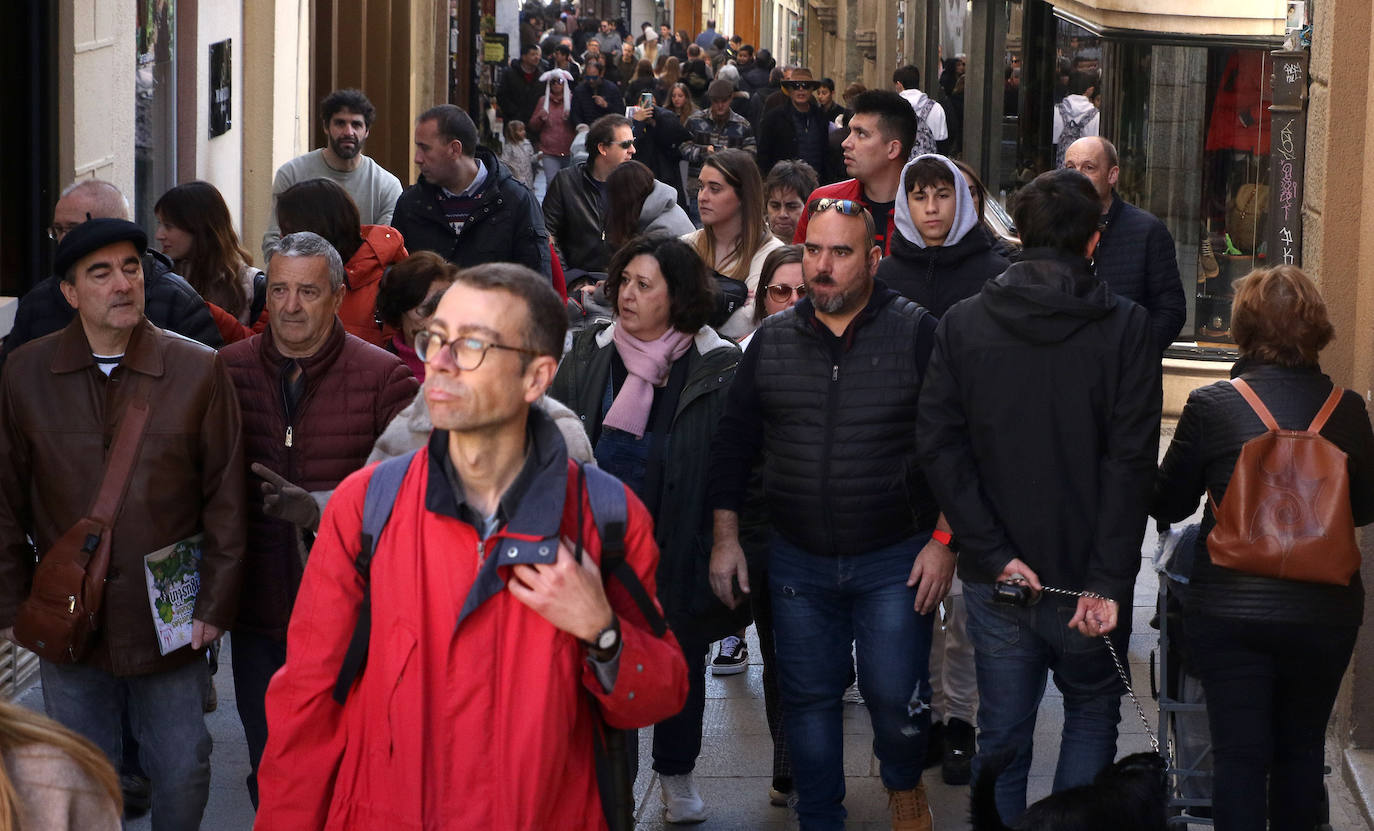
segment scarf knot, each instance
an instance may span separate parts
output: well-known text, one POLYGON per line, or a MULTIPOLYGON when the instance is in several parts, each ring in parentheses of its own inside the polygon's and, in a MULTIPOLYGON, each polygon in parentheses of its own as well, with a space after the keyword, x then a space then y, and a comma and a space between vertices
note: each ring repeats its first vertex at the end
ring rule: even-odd
POLYGON ((641 340, 629 334, 616 322, 612 332, 613 345, 627 369, 627 377, 603 420, 603 426, 616 428, 642 439, 646 428, 654 396, 654 389, 665 385, 674 362, 687 352, 693 342, 694 334, 682 332, 671 328, 654 341, 641 340))

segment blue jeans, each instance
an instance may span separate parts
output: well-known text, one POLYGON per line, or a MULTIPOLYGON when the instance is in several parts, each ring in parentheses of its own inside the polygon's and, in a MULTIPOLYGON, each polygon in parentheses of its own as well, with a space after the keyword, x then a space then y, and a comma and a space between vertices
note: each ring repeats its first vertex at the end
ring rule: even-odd
MULTIPOLYGON (((1013 825, 1025 811, 1027 779, 1031 763, 1035 721, 1050 669, 1064 702, 1064 720, 1053 792, 1091 783, 1098 773, 1114 760, 1123 684, 1102 638, 1085 636, 1067 627, 1076 610, 1076 599, 1043 595, 1037 604, 1023 608, 993 603, 991 583, 964 583, 964 598, 968 615, 968 633, 973 643, 980 701, 978 713, 978 753, 973 760, 973 779, 979 778, 982 761, 1006 752, 1015 755, 996 783, 996 804, 1004 822, 1013 825)), ((1127 605, 1119 610, 1118 625, 1111 635, 1119 655, 1126 656, 1131 624, 1131 608, 1127 605)))
POLYGON ((814 556, 778 536, 774 541, 769 564, 779 688, 798 804, 797 809, 803 829, 842 829, 846 815, 844 800, 842 697, 852 669, 851 648, 857 649, 859 685, 869 710, 874 735, 873 751, 879 761, 882 783, 890 790, 910 790, 920 783, 930 724, 928 661, 932 632, 932 616, 914 612, 916 590, 905 586, 913 563, 930 535, 921 534, 894 545, 852 557, 814 556))
POLYGON ((120 678, 96 667, 39 662, 46 714, 94 743, 118 769, 122 753, 122 710, 127 709, 130 725, 139 745, 139 759, 151 782, 151 823, 154 831, 178 831, 199 828, 209 792, 212 740, 204 721, 207 663, 202 657, 172 671, 120 678))

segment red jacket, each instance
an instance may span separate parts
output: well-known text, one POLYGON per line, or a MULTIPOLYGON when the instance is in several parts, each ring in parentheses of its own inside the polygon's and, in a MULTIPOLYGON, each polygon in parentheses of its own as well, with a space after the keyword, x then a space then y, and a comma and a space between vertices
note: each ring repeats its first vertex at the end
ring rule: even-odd
MULTIPOLYGON (((846 199, 863 203, 862 184, 856 179, 853 178, 816 188, 806 199, 807 206, 799 219, 794 236, 793 244, 801 244, 805 242, 806 229, 809 221, 810 212, 809 205, 814 200, 823 198, 846 199)), ((895 217, 896 213, 895 208, 889 215, 883 255, 887 256, 890 252, 890 247, 895 231, 895 217)), ((905 198, 905 194, 900 188, 896 198, 905 198)))
MULTIPOLYGON (((589 554, 599 560, 600 543, 586 498, 578 498, 576 470, 559 441, 556 453, 531 452, 538 470, 512 519, 481 547, 476 529, 457 517, 454 496, 441 467, 448 434, 437 430, 433 441, 412 460, 371 567, 372 630, 367 664, 342 707, 330 695, 354 627, 364 584, 355 568, 364 496, 371 469, 351 475, 330 500, 303 579, 290 626, 286 665, 273 679, 266 698, 269 738, 259 773, 258 829, 437 831, 441 829, 597 831, 606 828, 594 771, 593 724, 587 693, 597 700, 608 723, 621 728, 649 726, 682 710, 687 690, 686 663, 672 632, 655 638, 628 592, 612 580, 607 593, 621 623, 622 649, 614 688, 606 695, 585 658, 584 646, 517 601, 501 584, 459 622, 485 553, 504 564, 516 545, 561 536, 575 540, 582 522, 589 554)), ((647 510, 628 488, 627 560, 652 598, 658 552, 647 510)), ((502 564, 495 572, 504 581, 510 569, 502 564)), ((513 562, 529 561, 530 545, 513 562)))
POLYGON ((347 276, 347 289, 338 312, 339 317, 348 332, 376 346, 383 346, 395 332, 388 327, 384 327, 376 322, 375 311, 380 280, 386 268, 405 259, 409 256, 399 231, 389 226, 379 225, 362 225, 363 243, 345 265, 347 276))

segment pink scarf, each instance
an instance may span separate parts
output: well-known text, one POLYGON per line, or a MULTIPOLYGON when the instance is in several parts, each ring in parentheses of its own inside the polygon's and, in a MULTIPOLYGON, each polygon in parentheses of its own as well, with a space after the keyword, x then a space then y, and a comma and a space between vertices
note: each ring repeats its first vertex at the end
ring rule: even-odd
POLYGON ((653 400, 655 387, 661 387, 666 383, 673 363, 690 349, 695 335, 670 328, 656 340, 644 341, 631 336, 617 323, 613 332, 613 343, 629 373, 603 420, 603 425, 624 431, 638 438, 643 438, 653 400))

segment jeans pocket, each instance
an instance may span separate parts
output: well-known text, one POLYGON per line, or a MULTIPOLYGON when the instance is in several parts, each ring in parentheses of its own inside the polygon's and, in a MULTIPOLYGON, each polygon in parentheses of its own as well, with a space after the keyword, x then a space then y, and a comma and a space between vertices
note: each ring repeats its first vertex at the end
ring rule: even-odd
POLYGON ((1088 636, 1081 633, 1076 629, 1069 627, 1069 623, 1076 613, 1077 609, 1076 605, 1061 605, 1056 608, 1055 621, 1057 629, 1062 634, 1063 652, 1067 655, 1079 655, 1092 654, 1100 651, 1104 657, 1108 655, 1106 646, 1101 636, 1088 636))
POLYGON ((976 653, 984 653, 990 656, 1007 656, 1019 651, 1023 626, 1018 614, 1019 609, 1000 605, 992 601, 992 586, 985 584, 965 584, 965 605, 968 613, 967 630, 976 653))

